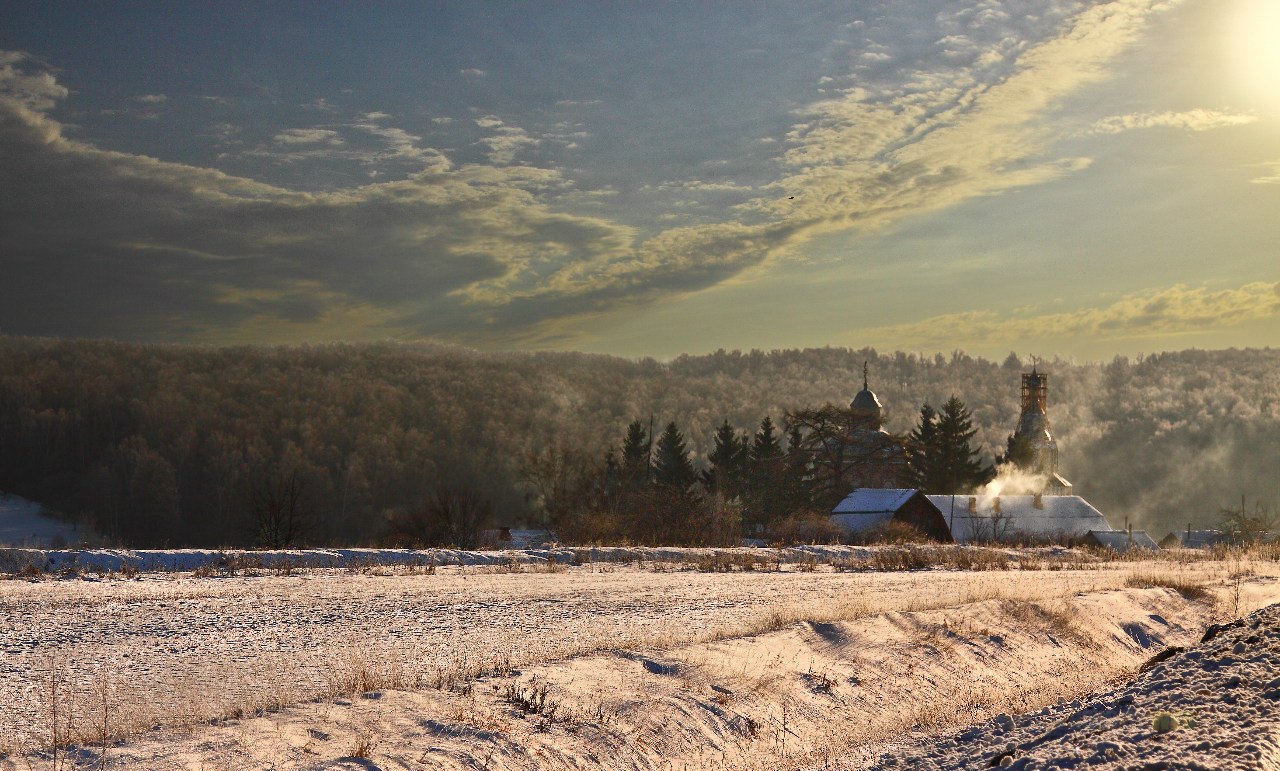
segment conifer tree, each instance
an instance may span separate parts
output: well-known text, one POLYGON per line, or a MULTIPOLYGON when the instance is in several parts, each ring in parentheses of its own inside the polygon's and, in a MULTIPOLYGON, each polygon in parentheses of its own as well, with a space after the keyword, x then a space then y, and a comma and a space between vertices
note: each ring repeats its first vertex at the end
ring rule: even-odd
POLYGON ((622 448, 621 474, 623 485, 630 488, 638 488, 644 486, 649 477, 649 437, 641 421, 637 420, 629 424, 622 448))
POLYGON ((908 481, 911 486, 930 494, 941 487, 942 481, 936 465, 930 463, 936 450, 937 423, 938 417, 936 412, 929 403, 924 403, 921 408, 918 423, 908 436, 907 450, 908 454, 908 481))
POLYGON ((960 399, 953 395, 944 405, 937 419, 935 443, 935 452, 939 466, 936 470, 940 474, 938 494, 958 494, 970 492, 989 481, 992 475, 990 469, 982 464, 978 457, 978 451, 971 447, 971 441, 978 431, 972 426, 971 414, 960 399))
POLYGON ((766 415, 754 437, 749 456, 749 481, 752 503, 751 518, 754 524, 766 524, 784 513, 787 497, 785 468, 782 448, 770 416, 766 415))
POLYGON ((788 443, 785 453, 786 479, 786 507, 790 513, 810 508, 811 503, 809 485, 810 470, 809 466, 810 458, 803 445, 803 439, 800 428, 793 426, 788 436, 788 443))
POLYGON ((998 460, 998 465, 1012 464, 1016 467, 1023 470, 1031 470, 1035 459, 1035 451, 1030 441, 1026 436, 1014 433, 1008 436, 1006 452, 998 460))
POLYGON ((782 449, 770 416, 766 416, 762 421, 759 429, 755 435, 750 454, 750 461, 752 466, 757 469, 771 463, 782 456, 782 449))
POLYGON ((708 457, 710 466, 701 473, 701 480, 705 490, 709 493, 719 493, 727 500, 741 495, 745 480, 746 452, 745 440, 739 440, 739 435, 726 419, 718 429, 714 437, 714 446, 708 457))
POLYGON ((978 431, 972 425, 971 414, 960 399, 953 395, 945 404, 940 414, 927 404, 922 406, 919 422, 909 437, 910 482, 928 494, 963 494, 971 492, 991 479, 992 470, 982 464, 978 457, 979 451, 972 448, 971 441, 978 431))
POLYGON ((687 490, 697 478, 692 464, 684 435, 678 429, 673 420, 667 426, 655 446, 653 469, 655 482, 661 486, 678 490, 687 490))

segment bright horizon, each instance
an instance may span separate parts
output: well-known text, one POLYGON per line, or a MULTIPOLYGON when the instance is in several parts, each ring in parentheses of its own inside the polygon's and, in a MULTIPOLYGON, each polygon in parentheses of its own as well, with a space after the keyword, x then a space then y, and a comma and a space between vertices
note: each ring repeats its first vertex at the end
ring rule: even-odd
POLYGON ((247 4, 212 9, 170 5, 8 4, 0 16, 0 334, 222 344, 430 339, 493 350, 567 349, 665 359, 687 352, 838 346, 926 352, 959 350, 999 361, 1011 350, 1086 360, 1183 348, 1274 347, 1280 327, 1280 90, 1280 8, 1266 0, 1031 0, 1015 15, 991 0, 789 6, 409 5, 378 6, 247 4))

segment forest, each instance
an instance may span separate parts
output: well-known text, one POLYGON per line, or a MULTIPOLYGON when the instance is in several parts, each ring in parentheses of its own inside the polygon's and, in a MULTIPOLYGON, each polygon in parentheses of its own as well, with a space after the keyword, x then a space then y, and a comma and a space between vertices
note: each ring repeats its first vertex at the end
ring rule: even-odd
MULTIPOLYGON (((1019 377, 1033 362, 1013 353, 1000 363, 956 351, 947 356, 832 348, 683 355, 668 362, 577 353, 494 353, 434 344, 341 344, 289 347, 202 347, 0 337, 0 490, 37 500, 61 516, 84 522, 119 545, 155 547, 381 543, 418 512, 463 504, 490 526, 537 524, 551 516, 553 468, 566 459, 603 468, 611 450, 620 459, 630 424, 678 427, 694 473, 712 468, 718 429, 754 436, 766 416, 782 431, 786 414, 847 403, 861 387, 864 361, 892 434, 907 438, 926 403, 938 409, 956 395, 972 414, 974 451, 988 465, 1003 452, 1017 421, 1019 377)), ((1039 368, 1049 373, 1049 415, 1061 450, 1061 472, 1118 527, 1127 520, 1159 537, 1176 528, 1213 525, 1244 496, 1249 507, 1274 514, 1280 486, 1280 350, 1189 350, 1093 363, 1038 359, 1039 368)))

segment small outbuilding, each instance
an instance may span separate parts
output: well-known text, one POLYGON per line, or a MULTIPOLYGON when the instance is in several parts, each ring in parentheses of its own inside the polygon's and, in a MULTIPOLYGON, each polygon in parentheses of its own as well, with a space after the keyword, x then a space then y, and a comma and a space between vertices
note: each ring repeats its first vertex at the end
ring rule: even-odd
POLYGON ((878 488, 857 488, 847 496, 832 510, 830 521, 847 535, 868 536, 887 531, 892 524, 897 523, 907 525, 931 539, 948 543, 953 540, 941 513, 929 497, 914 489, 878 488))
POLYGON ((1211 548, 1220 544, 1225 545, 1229 544, 1231 540, 1227 533, 1214 529, 1194 530, 1189 529, 1170 532, 1160 543, 1163 548, 1185 548, 1204 549, 1211 548))
POLYGON ((1111 530, 1099 531, 1091 530, 1079 541, 1083 544, 1103 548, 1107 548, 1118 553, 1128 552, 1133 549, 1158 550, 1160 546, 1143 530, 1111 530))

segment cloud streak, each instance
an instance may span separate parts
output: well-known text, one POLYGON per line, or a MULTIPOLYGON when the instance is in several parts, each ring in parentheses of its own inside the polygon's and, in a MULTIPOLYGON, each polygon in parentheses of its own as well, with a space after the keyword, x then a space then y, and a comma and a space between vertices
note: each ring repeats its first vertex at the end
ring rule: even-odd
POLYGON ((1199 109, 1181 112, 1139 113, 1108 117, 1096 122, 1092 128, 1092 133, 1101 134, 1114 134, 1136 129, 1167 128, 1198 132, 1255 123, 1259 118, 1255 115, 1232 113, 1210 110, 1199 109))
POLYGON ((1056 135, 1045 119, 1065 97, 1108 76, 1107 64, 1139 36, 1151 16, 1176 4, 1162 0, 1119 0, 1086 8, 1039 42, 1024 48, 1010 46, 1010 18, 996 7, 969 8, 950 25, 963 30, 964 52, 960 52, 960 35, 943 36, 934 45, 946 54, 964 53, 970 59, 961 66, 921 68, 887 85, 860 85, 810 108, 811 120, 796 126, 784 161, 793 172, 778 184, 789 195, 763 205, 772 215, 805 220, 811 228, 821 231, 851 227, 873 228, 1003 190, 1047 182, 1087 166, 1088 159, 1042 157, 1056 135))
MULTIPOLYGON (((0 83, 0 246, 9 274, 23 278, 0 286, 0 330, 12 333, 113 336, 144 339, 225 341, 244 338, 247 329, 265 339, 297 339, 303 326, 352 338, 443 336, 462 340, 525 339, 542 333, 538 325, 569 317, 593 315, 710 285, 765 257, 769 249, 769 231, 734 225, 672 232, 642 242, 633 228, 601 218, 558 213, 539 196, 569 184, 557 171, 524 166, 453 165, 440 152, 417 147, 417 139, 373 116, 351 127, 381 138, 396 158, 419 161, 419 170, 403 179, 330 192, 301 192, 197 167, 105 150, 68 138, 48 112, 68 92, 36 62, 10 57, 0 83)), ((307 153, 354 153, 337 128, 280 130, 271 140, 281 158, 301 158, 307 153)))
POLYGON ((891 346, 910 348, 945 348, 959 341, 974 345, 1008 343, 1029 339, 1053 339, 1084 337, 1112 341, 1150 337, 1195 334, 1264 319, 1280 319, 1280 283, 1256 282, 1234 288, 1218 290, 1180 285, 1130 294, 1106 306, 1056 313, 1037 307, 1026 307, 1009 311, 983 310, 937 316, 910 323, 866 328, 856 332, 857 338, 891 346))

